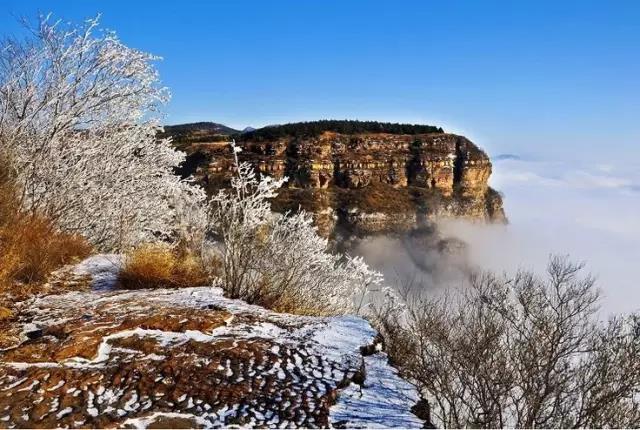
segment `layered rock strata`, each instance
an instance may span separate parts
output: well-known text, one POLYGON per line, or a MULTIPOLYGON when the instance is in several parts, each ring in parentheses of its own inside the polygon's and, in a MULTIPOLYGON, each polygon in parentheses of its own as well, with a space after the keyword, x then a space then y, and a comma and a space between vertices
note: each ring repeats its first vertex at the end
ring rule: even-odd
MULTIPOLYGON (((329 236, 341 231, 361 235, 405 231, 417 228, 441 217, 458 217, 493 222, 505 222, 501 196, 487 184, 493 167, 487 154, 466 138, 455 134, 439 133, 410 135, 377 133, 347 134, 325 132, 315 137, 287 137, 270 140, 241 140, 238 144, 243 148, 239 160, 250 162, 260 173, 278 177, 288 176, 289 180, 286 188, 274 202, 274 208, 280 211, 295 210, 300 207, 313 213, 321 232, 329 236)), ((232 152, 225 142, 195 143, 188 149, 189 155, 184 174, 193 174, 211 191, 228 186, 234 170, 232 152)))

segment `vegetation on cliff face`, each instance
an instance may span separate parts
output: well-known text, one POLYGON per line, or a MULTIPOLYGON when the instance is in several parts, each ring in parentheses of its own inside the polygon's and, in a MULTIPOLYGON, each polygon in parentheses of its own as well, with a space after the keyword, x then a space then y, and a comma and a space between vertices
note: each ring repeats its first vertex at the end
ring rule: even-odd
POLYGON ((211 122, 200 122, 165 126, 163 131, 157 135, 161 138, 171 137, 175 146, 180 149, 189 152, 189 145, 217 142, 222 142, 234 139, 239 142, 246 141, 267 141, 285 138, 306 138, 315 137, 327 132, 346 134, 379 133, 413 135, 435 133, 443 133, 443 128, 435 126, 418 124, 408 124, 371 121, 345 120, 319 120, 312 121, 273 125, 257 129, 249 128, 243 131, 236 130, 222 124, 211 122))

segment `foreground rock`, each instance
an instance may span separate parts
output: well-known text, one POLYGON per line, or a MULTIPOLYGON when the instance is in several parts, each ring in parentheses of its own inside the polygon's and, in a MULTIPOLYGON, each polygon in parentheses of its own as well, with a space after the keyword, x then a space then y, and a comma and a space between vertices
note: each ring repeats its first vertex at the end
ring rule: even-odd
POLYGON ((222 297, 220 289, 203 287, 178 290, 145 290, 126 292, 74 292, 35 299, 22 305, 20 314, 11 326, 16 331, 13 344, 0 351, 0 427, 222 427, 232 425, 258 427, 420 427, 424 423, 408 411, 418 402, 418 395, 387 363, 386 356, 372 348, 364 349, 375 354, 363 357, 360 348, 374 343, 375 333, 366 322, 356 317, 316 318, 279 314, 222 297))

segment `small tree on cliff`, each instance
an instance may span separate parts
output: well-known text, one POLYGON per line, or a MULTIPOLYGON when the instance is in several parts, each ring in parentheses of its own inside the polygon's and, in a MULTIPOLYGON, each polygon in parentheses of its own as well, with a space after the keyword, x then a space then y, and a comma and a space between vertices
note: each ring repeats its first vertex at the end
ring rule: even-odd
POLYGON ((168 100, 168 91, 159 85, 157 73, 152 63, 157 57, 125 46, 112 32, 97 32, 98 19, 90 19, 78 28, 52 21, 47 17, 40 17, 37 27, 29 29, 28 40, 6 39, 0 46, 0 144, 10 152, 22 191, 19 201, 22 209, 49 217, 65 230, 83 234, 102 249, 115 250, 143 241, 179 238, 197 240, 204 226, 205 218, 201 206, 205 197, 204 192, 173 175, 172 169, 184 160, 184 154, 174 151, 167 140, 156 140, 159 107, 168 100))
POLYGON ((359 311, 362 306, 361 298, 381 283, 381 275, 368 267, 361 258, 337 255, 328 252, 328 241, 317 234, 310 215, 302 211, 294 214, 276 214, 271 211, 269 199, 274 197, 287 178, 275 179, 267 176, 257 177, 254 169, 249 163, 239 163, 237 154, 241 149, 232 143, 235 159, 236 174, 232 179, 231 190, 222 190, 211 200, 211 229, 220 244, 222 267, 222 283, 228 295, 282 311, 310 314, 336 314, 359 311))
POLYGON ((378 319, 391 356, 406 377, 415 383, 429 402, 433 423, 438 426, 459 428, 468 427, 580 428, 589 427, 638 428, 640 421, 640 316, 616 317, 603 324, 595 318, 599 296, 592 277, 579 277, 582 266, 570 263, 565 258, 555 257, 549 262, 547 279, 540 279, 529 272, 521 272, 512 278, 504 278, 488 273, 473 277, 469 287, 458 294, 436 299, 408 293, 404 295, 408 306, 401 313, 389 308, 379 310, 378 319))

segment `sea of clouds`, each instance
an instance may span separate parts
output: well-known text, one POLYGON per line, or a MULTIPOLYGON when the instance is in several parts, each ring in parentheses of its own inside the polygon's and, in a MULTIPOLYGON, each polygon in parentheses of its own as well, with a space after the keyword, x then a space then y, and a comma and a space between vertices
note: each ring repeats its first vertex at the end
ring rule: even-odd
POLYGON ((567 161, 526 160, 515 157, 497 157, 490 184, 504 194, 505 209, 510 223, 506 225, 486 225, 461 221, 442 222, 440 228, 444 235, 461 239, 468 244, 464 262, 429 251, 418 257, 420 261, 416 266, 415 246, 399 239, 384 237, 364 241, 356 250, 383 273, 390 284, 418 273, 425 286, 440 286, 459 283, 462 265, 500 272, 513 273, 519 269, 531 269, 543 275, 550 254, 568 255, 574 261, 585 262, 587 271, 596 276, 603 295, 602 310, 605 314, 640 310, 640 165, 639 161, 622 159, 610 163, 567 161))

